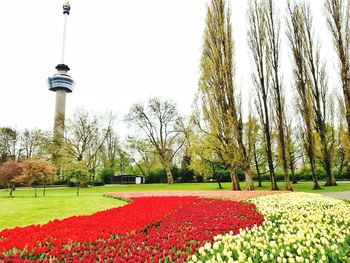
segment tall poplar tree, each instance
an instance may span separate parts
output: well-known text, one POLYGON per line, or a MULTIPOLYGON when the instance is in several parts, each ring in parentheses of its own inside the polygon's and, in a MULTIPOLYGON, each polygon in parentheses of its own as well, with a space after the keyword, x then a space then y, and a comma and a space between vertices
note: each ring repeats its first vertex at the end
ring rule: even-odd
POLYGON ((329 125, 328 120, 331 119, 332 112, 331 105, 332 103, 328 96, 328 77, 326 70, 325 62, 321 56, 320 45, 315 38, 313 30, 313 18, 309 4, 302 3, 300 9, 302 13, 302 21, 304 28, 304 52, 310 81, 309 84, 311 88, 311 97, 313 113, 314 125, 320 141, 321 155, 322 163, 327 176, 326 186, 336 186, 335 176, 332 173, 333 154, 334 142, 333 137, 334 132, 333 128, 329 125))
POLYGON ((279 150, 283 168, 286 187, 287 190, 292 190, 288 168, 287 150, 286 133, 285 99, 284 88, 282 81, 280 54, 281 50, 280 27, 280 21, 276 15, 276 9, 273 0, 264 0, 265 12, 265 24, 267 47, 267 59, 269 68, 270 82, 272 94, 272 98, 276 124, 277 128, 279 150))
MULTIPOLYGON (((267 23, 266 7, 263 2, 254 0, 249 3, 248 16, 249 21, 248 30, 248 44, 250 48, 255 68, 255 70, 252 76, 257 95, 257 100, 256 104, 260 119, 262 128, 264 135, 266 147, 266 152, 271 182, 272 190, 278 190, 274 168, 272 142, 272 132, 270 111, 271 113, 270 104, 271 94, 270 90, 271 86, 271 75, 270 62, 268 58, 270 52, 268 42, 266 29, 267 23)), ((270 29, 274 31, 276 30, 273 25, 269 26, 274 27, 270 29)))
POLYGON ((198 96, 200 102, 203 119, 208 125, 210 134, 217 139, 215 141, 216 147, 220 147, 220 153, 225 163, 229 170, 233 184, 233 190, 240 190, 240 188, 236 171, 237 166, 241 167, 245 175, 247 190, 253 190, 254 188, 250 166, 250 159, 249 152, 244 143, 244 129, 241 106, 235 95, 233 52, 233 44, 231 22, 231 13, 225 0, 212 0, 207 10, 206 25, 204 35, 204 40, 201 61, 201 73, 198 96), (237 159, 236 152, 240 154, 237 159))
POLYGON ((325 4, 328 24, 330 31, 331 31, 334 45, 339 61, 339 72, 343 94, 347 124, 348 132, 350 137, 350 0, 326 0, 325 4))
POLYGON ((312 87, 307 65, 307 60, 305 57, 306 42, 305 31, 305 25, 304 23, 305 19, 303 11, 303 5, 299 3, 297 4, 292 4, 288 1, 288 17, 289 15, 287 33, 293 57, 293 67, 294 85, 297 91, 298 97, 298 109, 302 117, 304 126, 305 136, 304 141, 307 154, 310 163, 310 167, 313 179, 313 189, 320 189, 317 175, 315 171, 316 166, 315 157, 315 143, 313 131, 314 131, 312 97, 312 87))

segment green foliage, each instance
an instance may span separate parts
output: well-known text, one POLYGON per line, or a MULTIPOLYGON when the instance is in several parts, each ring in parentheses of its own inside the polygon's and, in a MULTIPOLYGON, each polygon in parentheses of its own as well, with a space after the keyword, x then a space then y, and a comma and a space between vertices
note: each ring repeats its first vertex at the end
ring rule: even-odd
POLYGON ((12 191, 13 191, 15 187, 15 183, 13 180, 18 177, 22 174, 23 169, 21 164, 15 161, 10 160, 10 161, 5 162, 1 167, 0 165, 0 186, 6 187, 10 189, 9 194, 10 197, 12 197, 12 191))
MULTIPOLYGON (((295 176, 298 181, 312 181, 312 176, 310 168, 306 167, 305 167, 295 172, 297 173, 295 175, 295 176)), ((337 169, 333 169, 332 173, 335 175, 336 180, 348 180, 350 179, 350 175, 349 171, 344 170, 341 174, 339 174, 337 169)), ((327 176, 325 171, 323 167, 316 167, 315 172, 319 180, 326 180, 327 176)), ((276 177, 278 181, 283 181, 284 179, 282 171, 277 171, 276 173, 276 177)), ((264 180, 268 180, 268 177, 264 176, 263 177, 264 180)))
POLYGON ((191 182, 193 179, 195 174, 193 170, 190 167, 191 162, 191 158, 186 154, 185 154, 182 159, 181 164, 181 170, 179 178, 179 181, 184 182, 191 182))
POLYGON ((90 174, 87 166, 85 162, 83 161, 78 161, 74 162, 71 162, 65 165, 63 172, 65 178, 72 186, 86 184, 90 178, 90 174))
POLYGON ((146 177, 146 182, 149 183, 165 183, 167 182, 166 173, 164 169, 156 169, 158 170, 154 170, 149 173, 148 177, 146 177))
MULTIPOLYGON (((172 185, 164 184, 154 184, 112 185, 97 187, 89 187, 81 189, 81 196, 89 196, 87 195, 95 196, 104 194, 108 192, 143 191, 160 191, 164 190, 173 191, 186 190, 190 191, 197 190, 220 190, 217 183, 208 183, 176 183, 172 185)), ((312 182, 300 182, 293 187, 295 191, 299 191, 316 193, 325 192, 333 192, 350 191, 350 182, 338 182, 338 186, 332 187, 324 187, 320 190, 312 190, 312 182)), ((72 196, 76 193, 75 189, 67 187, 58 187, 48 189, 48 196, 66 196, 70 195, 72 196)), ((31 198, 32 192, 32 188, 22 188, 20 187, 15 190, 14 196, 20 198, 31 198)), ((270 186, 268 182, 264 180, 263 187, 258 189, 257 191, 262 190, 270 190, 270 186)), ((222 183, 223 190, 231 190, 232 186, 230 182, 222 183)), ((4 190, 0 190, 0 200, 6 199, 8 193, 4 190)), ((285 190, 284 186, 285 186, 284 182, 279 182, 278 185, 281 190, 285 190)), ((44 189, 38 188, 38 194, 40 194, 44 189)), ((242 188, 245 189, 245 183, 242 181, 242 188)))
POLYGON ((103 181, 90 181, 92 182, 88 182, 87 185, 90 186, 104 186, 105 184, 105 182, 103 181))
POLYGON ((134 104, 131 108, 127 116, 126 121, 137 130, 137 133, 133 140, 139 141, 144 140, 150 143, 153 147, 153 152, 157 153, 158 157, 167 173, 167 180, 169 184, 173 184, 173 176, 170 170, 171 161, 183 145, 185 140, 185 137, 183 131, 183 124, 182 119, 177 110, 176 105, 173 101, 165 100, 157 97, 148 99, 147 107, 142 104, 134 104))
POLYGON ((114 176, 115 172, 113 168, 103 168, 99 173, 99 177, 103 182, 109 184, 107 183, 111 183, 112 177, 114 176))
POLYGON ((16 159, 15 147, 12 147, 16 145, 18 138, 18 133, 16 130, 9 127, 0 127, 0 164, 10 159, 16 159))
MULTIPOLYGON (((186 169, 179 168, 175 167, 172 167, 171 169, 173 176, 175 182, 191 182, 194 180, 195 176, 193 171, 189 171, 186 169)), ((146 183, 166 183, 167 181, 166 172, 163 168, 160 168, 152 170, 146 178, 146 183)))
POLYGON ((31 159, 33 160, 25 160, 23 163, 23 171, 22 175, 13 180, 16 182, 26 184, 31 186, 34 185, 46 185, 55 181, 56 177, 56 171, 54 167, 50 161, 35 159, 31 159))

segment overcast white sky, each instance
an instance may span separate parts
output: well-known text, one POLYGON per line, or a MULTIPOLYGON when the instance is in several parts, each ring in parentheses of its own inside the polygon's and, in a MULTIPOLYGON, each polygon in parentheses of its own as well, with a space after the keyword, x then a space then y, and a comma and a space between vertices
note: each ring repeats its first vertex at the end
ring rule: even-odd
MULTIPOLYGON (((203 0, 87 0, 81 1, 71 0, 71 14, 68 18, 66 62, 71 68, 70 74, 77 82, 74 92, 67 95, 66 113, 68 118, 78 106, 88 110, 99 111, 111 110, 117 112, 121 121, 133 103, 147 100, 150 96, 159 96, 175 100, 181 113, 190 114, 194 94, 197 88, 202 39, 205 22, 206 6, 209 1, 203 0)), ((1 36, 0 47, 0 77, 0 126, 8 126, 20 128, 31 128, 51 129, 53 125, 55 94, 47 89, 46 78, 56 73, 55 66, 61 62, 62 37, 63 27, 62 0, 12 0, 1 1, 0 32, 1 36)), ((246 98, 251 88, 251 68, 246 39, 246 12, 248 0, 231 0, 232 17, 235 45, 236 81, 246 98)), ((336 64, 330 38, 323 15, 323 1, 311 1, 317 31, 328 59, 330 72, 335 68, 336 64)), ((283 45, 283 65, 285 76, 284 84, 290 88, 290 65, 288 47, 283 45)), ((280 18, 284 24, 285 1, 276 1, 280 9, 280 18)))

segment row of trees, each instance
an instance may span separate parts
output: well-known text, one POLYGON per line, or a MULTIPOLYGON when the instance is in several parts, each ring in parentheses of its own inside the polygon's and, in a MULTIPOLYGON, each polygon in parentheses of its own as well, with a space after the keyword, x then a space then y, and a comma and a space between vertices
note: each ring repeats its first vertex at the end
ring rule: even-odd
POLYGON ((276 173, 283 173, 286 189, 292 190, 292 183, 296 182, 296 170, 309 169, 316 189, 320 188, 317 170, 321 167, 325 172, 328 186, 336 185, 335 172, 341 175, 346 169, 350 171, 350 86, 349 75, 350 33, 350 0, 326 0, 325 9, 329 28, 334 41, 335 53, 339 60, 340 95, 335 98, 329 88, 326 61, 321 51, 321 43, 317 42, 311 10, 306 2, 287 2, 286 32, 281 31, 281 23, 273 0, 253 0, 249 1, 247 37, 253 68, 254 99, 249 102, 248 112, 243 112, 242 99, 235 81, 234 62, 234 48, 230 9, 225 0, 212 0, 208 7, 200 68, 201 74, 192 114, 187 119, 179 115, 174 102, 153 97, 146 103, 138 103, 132 106, 125 120, 133 130, 122 143, 117 134, 116 117, 114 113, 99 114, 80 109, 67 121, 65 135, 60 141, 53 140, 50 133, 37 130, 20 132, 11 128, 0 128, 0 164, 10 159, 18 161, 35 159, 52 160, 59 180, 73 179, 78 184, 84 181, 95 181, 99 174, 104 176, 116 174, 141 173, 148 178, 156 168, 163 167, 168 183, 174 183, 172 167, 181 166, 189 174, 220 179, 221 170, 230 174, 233 190, 240 190, 241 173, 249 191, 254 189, 253 178, 261 185, 262 177, 268 173, 272 190, 278 190, 276 173), (292 60, 293 76, 291 87, 296 99, 288 104, 285 96, 286 88, 281 68, 281 47, 288 47, 292 60), (296 113, 286 110, 295 107, 296 113), (282 42, 285 33, 287 43, 282 42))
POLYGON ((0 185, 5 185, 9 190, 9 194, 12 198, 12 193, 15 188, 15 184, 24 184, 36 187, 35 188, 35 197, 37 197, 37 193, 36 188, 37 185, 43 185, 44 189, 43 196, 45 196, 45 189, 46 185, 55 181, 55 177, 56 175, 54 166, 48 161, 42 160, 33 159, 29 160, 25 160, 23 163, 11 160, 5 162, 0 168, 0 185))
POLYGON ((336 102, 329 89, 325 58, 321 53, 321 45, 315 35, 313 18, 309 5, 302 1, 294 2, 288 1, 286 21, 287 25, 286 34, 288 42, 284 46, 289 47, 292 56, 293 78, 291 87, 297 98, 295 102, 299 120, 297 124, 292 122, 291 112, 286 112, 286 86, 283 82, 281 67, 281 25, 273 0, 253 0, 249 2, 247 36, 254 70, 252 76, 253 84, 255 88, 255 110, 248 112, 248 120, 244 125, 241 99, 237 92, 237 88, 234 82, 234 55, 230 10, 225 0, 212 0, 208 8, 201 64, 201 75, 196 103, 197 109, 194 115, 194 121, 201 136, 201 141, 207 141, 208 151, 203 158, 203 152, 201 148, 199 156, 206 161, 211 158, 225 164, 231 175, 234 190, 240 189, 236 173, 237 169, 243 169, 248 190, 253 190, 251 167, 254 158, 257 174, 260 175, 257 157, 258 153, 257 148, 263 148, 267 167, 270 177, 272 190, 278 190, 275 173, 276 168, 283 170, 287 190, 292 190, 290 176, 295 171, 296 161, 295 150, 297 142, 308 160, 314 184, 314 189, 320 188, 316 171, 319 162, 327 174, 327 186, 337 185, 332 170, 336 156, 339 160, 339 169, 343 170, 344 162, 349 162, 350 107, 349 100, 350 91, 349 74, 350 1, 328 0, 325 3, 328 25, 333 37, 335 50, 339 60, 339 76, 343 93, 336 102), (256 133, 257 129, 261 129, 261 137, 256 133), (336 114, 340 114, 338 120, 336 114))

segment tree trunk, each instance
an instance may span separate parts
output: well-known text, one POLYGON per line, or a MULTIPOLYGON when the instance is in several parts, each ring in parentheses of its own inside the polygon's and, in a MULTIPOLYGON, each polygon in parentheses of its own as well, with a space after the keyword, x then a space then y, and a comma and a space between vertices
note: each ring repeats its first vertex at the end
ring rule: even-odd
POLYGON ((242 157, 242 166, 245 177, 246 185, 247 190, 254 190, 254 187, 252 175, 250 169, 250 159, 248 155, 244 144, 243 137, 243 131, 241 128, 238 133, 238 137, 237 139, 241 153, 242 157))
MULTIPOLYGON (((214 163, 211 163, 212 169, 213 170, 213 174, 214 178, 216 178, 216 174, 215 165, 214 163)), ((219 189, 222 189, 221 180, 221 175, 218 179, 218 183, 219 189)))
MULTIPOLYGON (((282 152, 283 166, 285 180, 286 188, 287 191, 293 191, 292 187, 291 186, 290 179, 288 171, 288 164, 286 154, 286 150, 285 145, 283 140, 281 147, 282 148, 282 152)), ((282 138, 281 139, 282 141, 282 138)))
POLYGON ((340 162, 338 170, 338 176, 341 176, 342 174, 343 169, 344 165, 345 158, 345 154, 342 154, 340 158, 340 162))
MULTIPOLYGON (((281 150, 283 166, 284 175, 285 179, 286 189, 288 191, 293 191, 293 190, 290 183, 290 179, 288 171, 288 165, 286 149, 285 136, 284 134, 283 121, 282 117, 280 117, 279 122, 279 137, 281 150)), ((282 109, 280 113, 280 116, 282 116, 282 109)))
POLYGON ((278 188, 275 176, 273 163, 272 158, 272 153, 270 148, 268 151, 267 149, 268 164, 270 177, 271 183, 271 190, 279 190, 279 188, 278 188))
POLYGON ((286 190, 289 191, 293 191, 292 187, 291 186, 290 179, 288 171, 288 166, 287 161, 285 158, 283 161, 284 176, 285 178, 286 190))
POLYGON ((46 185, 44 183, 43 191, 43 195, 45 198, 46 194, 46 185))
POLYGON ((306 120, 306 126, 307 138, 308 142, 306 142, 306 146, 310 163, 310 167, 313 179, 313 184, 314 182, 313 189, 313 190, 317 190, 321 189, 321 188, 318 182, 318 178, 315 172, 315 163, 314 148, 313 133, 312 135, 311 122, 309 112, 306 112, 305 118, 306 120))
POLYGON ((257 173, 258 185, 258 187, 262 187, 261 177, 260 168, 259 170, 259 165, 256 152, 255 145, 254 147, 254 161, 257 173))
POLYGON ((326 151, 324 155, 324 167, 326 172, 327 178, 327 180, 325 186, 336 186, 337 184, 334 175, 332 174, 331 167, 331 160, 330 155, 328 151, 326 151))
POLYGON ((34 187, 35 191, 35 197, 37 197, 37 189, 38 188, 34 187))
POLYGON ((311 147, 309 146, 308 148, 310 164, 311 174, 312 172, 313 181, 314 185, 313 186, 313 190, 317 190, 321 189, 321 188, 318 182, 318 178, 315 172, 315 171, 314 154, 312 149, 310 149, 311 147))
POLYGON ((292 182, 293 184, 297 184, 298 183, 295 175, 295 167, 294 163, 293 158, 294 157, 290 156, 289 166, 291 171, 292 182))
POLYGON ((133 159, 133 160, 137 166, 140 170, 144 177, 146 177, 146 174, 143 169, 135 159, 133 159))
POLYGON ((218 178, 218 183, 219 189, 223 189, 221 183, 221 178, 218 178))
POLYGON ((239 191, 241 190, 239 181, 236 173, 236 169, 234 167, 230 166, 229 168, 229 172, 231 177, 232 185, 232 191, 239 191))
POLYGON ((14 188, 15 187, 10 184, 8 184, 9 194, 10 198, 14 197, 12 195, 12 193, 14 188))
POLYGON ((81 183, 77 184, 77 196, 79 196, 80 184, 81 183))
MULTIPOLYGON (((334 175, 332 173, 332 161, 331 154, 328 147, 326 135, 326 124, 321 122, 322 121, 318 121, 319 130, 318 134, 319 133, 321 144, 322 149, 323 165, 326 173, 327 179, 325 186, 337 186, 334 175)), ((322 119, 321 117, 318 119, 322 119)))
POLYGON ((262 184, 261 175, 259 171, 257 175, 258 183, 258 187, 262 187, 262 184))
POLYGON ((9 196, 12 197, 12 192, 10 186, 9 182, 8 184, 7 182, 7 189, 9 192, 9 196))
POLYGON ((254 190, 254 185, 251 172, 250 167, 249 161, 247 160, 246 160, 243 167, 243 171, 245 175, 246 183, 246 190, 250 191, 254 190))
MULTIPOLYGON (((345 104, 346 110, 346 117, 348 128, 348 132, 349 138, 350 140, 350 80, 348 80, 348 74, 347 69, 343 69, 342 76, 343 88, 343 92, 345 104)), ((341 61, 346 61, 346 58, 343 58, 345 59, 341 61)), ((345 64, 347 62, 343 63, 345 64)))
POLYGON ((306 106, 304 119, 306 127, 307 139, 306 145, 308 156, 310 163, 310 167, 313 179, 313 190, 317 190, 321 189, 321 188, 318 182, 318 178, 315 171, 315 159, 314 148, 315 150, 313 135, 312 123, 311 118, 311 114, 309 108, 306 106))
POLYGON ((277 185, 276 179, 274 171, 273 159, 272 155, 271 138, 269 129, 269 123, 267 123, 265 128, 266 147, 266 151, 267 155, 268 163, 269 170, 271 183, 271 190, 279 190, 278 186, 277 185))
POLYGON ((163 165, 166 172, 168 185, 169 184, 173 184, 174 183, 173 176, 171 171, 169 162, 167 161, 163 161, 163 165))
POLYGON ((313 162, 312 165, 310 160, 310 162, 311 170, 313 178, 313 190, 317 190, 321 189, 320 185, 319 185, 317 176, 315 172, 315 166, 313 162))

